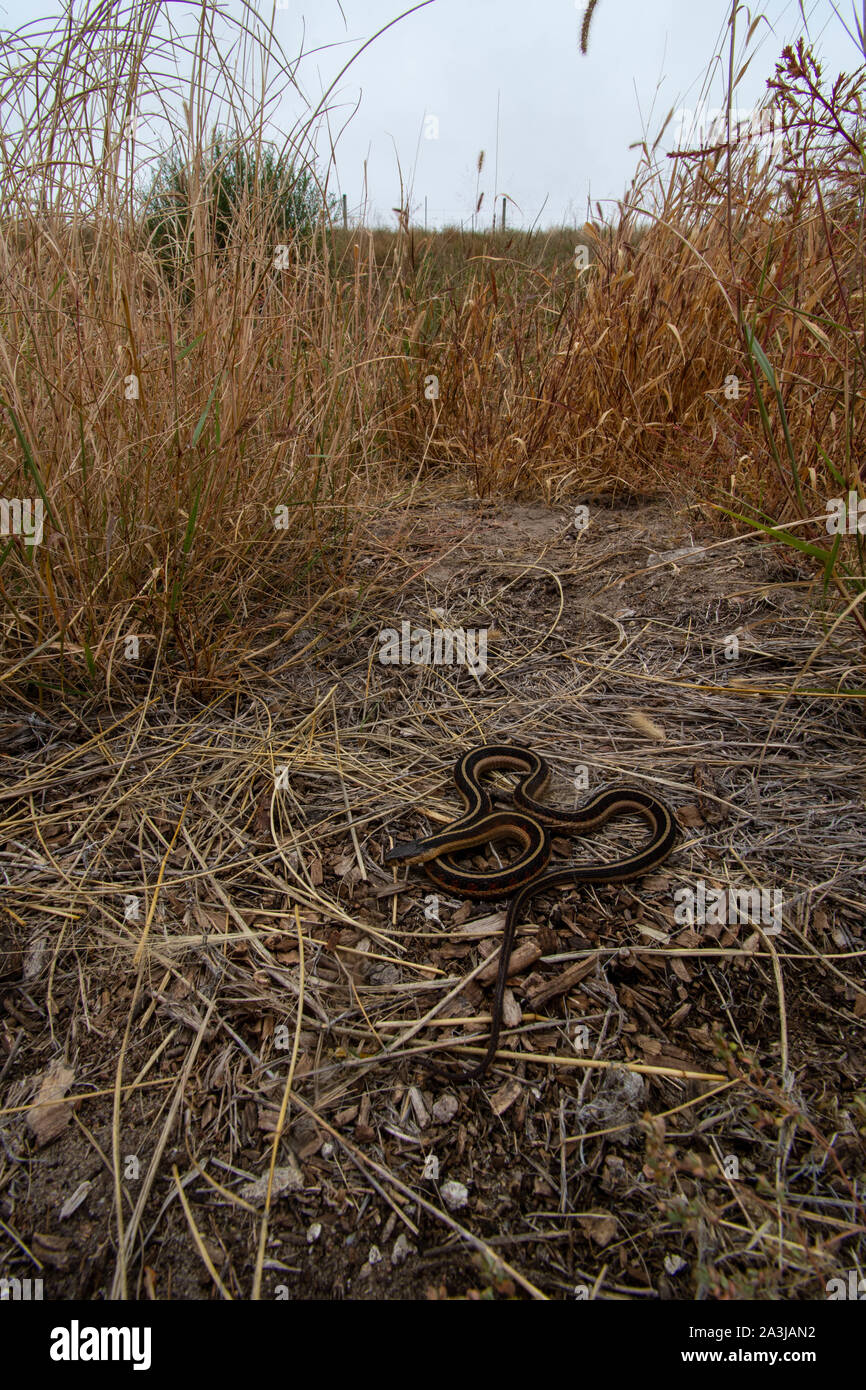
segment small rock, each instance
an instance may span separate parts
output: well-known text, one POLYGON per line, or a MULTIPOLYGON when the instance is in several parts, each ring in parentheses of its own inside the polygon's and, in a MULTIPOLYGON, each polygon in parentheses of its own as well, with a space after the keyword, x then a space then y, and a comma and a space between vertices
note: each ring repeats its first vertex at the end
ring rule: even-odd
POLYGON ((375 1245, 371 1245, 368 1257, 369 1266, 375 1265, 381 1262, 382 1258, 381 1250, 375 1245))
POLYGON ((311 1224, 306 1233, 306 1237, 307 1243, 311 1245, 318 1241, 322 1232, 322 1226, 320 1222, 315 1222, 311 1224))
POLYGON ((459 1210, 467 1205, 469 1196, 467 1187, 463 1184, 454 1180, 448 1180, 440 1189, 443 1200, 451 1211, 459 1210))
POLYGON ((398 968, 390 964, 384 964, 379 967, 371 967, 369 974, 369 980, 371 984, 378 986, 391 986, 400 983, 400 972, 398 968))
POLYGON ((619 1156, 609 1154, 605 1160, 604 1170, 600 1185, 604 1191, 611 1193, 621 1192, 628 1186, 629 1180, 628 1170, 624 1162, 619 1156))
POLYGON ((664 1259, 664 1268, 669 1275, 673 1276, 679 1273, 687 1267, 687 1261, 680 1256, 668 1254, 664 1259))
POLYGON ((391 1258, 392 1265, 397 1266, 403 1264, 406 1260, 410 1253, 414 1253, 414 1248, 409 1241, 404 1231, 397 1238, 392 1249, 391 1258))
POLYGON ((432 1113, 435 1123, 448 1123, 456 1114, 459 1108, 459 1101, 453 1093, 444 1093, 434 1104, 432 1113))
POLYGON ((334 1151, 334 1146, 332 1142, 327 1140, 323 1143, 320 1151, 322 1158, 327 1159, 332 1158, 334 1151))
MULTIPOLYGON (((303 1173, 293 1153, 289 1150, 287 1166, 279 1166, 274 1169, 271 1193, 272 1197, 277 1197, 285 1193, 301 1190, 304 1185, 303 1173)), ((244 1184, 240 1190, 240 1194, 246 1201, 261 1202, 265 1200, 268 1188, 268 1174, 266 1173, 254 1181, 244 1184)))

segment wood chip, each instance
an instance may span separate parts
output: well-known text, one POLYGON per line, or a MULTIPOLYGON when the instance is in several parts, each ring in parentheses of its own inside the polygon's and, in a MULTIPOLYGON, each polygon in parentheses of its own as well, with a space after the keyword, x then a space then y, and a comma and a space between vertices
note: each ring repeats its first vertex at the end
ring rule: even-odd
POLYGON ((74 1071, 55 1060, 43 1076, 36 1104, 28 1114, 27 1123, 36 1138, 37 1146, 42 1147, 58 1137, 65 1129, 72 1115, 72 1105, 61 1102, 74 1081, 74 1071))
POLYGON ((58 1220, 64 1220, 74 1213, 84 1201, 93 1184, 89 1179, 81 1182, 72 1194, 66 1200, 61 1207, 58 1216, 58 1220))
POLYGON ((75 1254, 69 1239, 48 1233, 36 1232, 33 1237, 31 1248, 34 1255, 43 1263, 61 1271, 67 1269, 73 1261, 75 1254))
POLYGON ((540 986, 531 990, 526 996, 526 1001, 533 1012, 551 999, 567 992, 575 985, 595 971, 596 965, 596 957, 590 957, 571 966, 551 980, 547 980, 540 986))
MULTIPOLYGON (((525 970, 541 957, 541 948, 534 942, 526 942, 520 944, 511 954, 508 965, 508 974, 509 978, 525 970)), ((477 975, 476 980, 481 983, 489 983, 497 978, 499 967, 499 951, 495 956, 477 975)))
POLYGON ((676 977, 684 983, 691 983, 692 976, 687 966, 681 957, 675 956, 671 956, 671 967, 676 977))
POLYGON ((519 1026, 522 1021, 522 1010, 511 989, 506 988, 503 994, 502 1017, 503 1026, 507 1028, 514 1028, 519 1026))
POLYGON ((521 1084, 514 1080, 509 1080, 489 1097, 489 1102, 491 1109, 495 1115, 499 1116, 506 1112, 520 1097, 522 1090, 521 1084))

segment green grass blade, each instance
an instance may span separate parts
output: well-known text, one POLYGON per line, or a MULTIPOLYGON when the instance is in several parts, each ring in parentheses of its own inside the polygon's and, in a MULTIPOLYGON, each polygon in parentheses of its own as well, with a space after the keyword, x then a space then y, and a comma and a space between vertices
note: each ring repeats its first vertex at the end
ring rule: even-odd
POLYGON ((205 425, 209 413, 219 387, 221 383, 221 372, 218 376, 204 409, 194 431, 192 438, 192 447, 197 444, 205 425))
POLYGON ((32 454, 28 443, 21 430, 13 407, 0 395, 0 405, 4 406, 9 412, 15 432, 24 455, 25 467, 32 478, 52 522, 59 529, 57 521, 52 510, 37 466, 32 454))
POLYGON ((818 444, 818 450, 826 466, 834 479, 843 489, 847 487, 846 479, 843 476, 830 460, 826 452, 820 444, 818 444))
POLYGON ((178 362, 184 360, 204 338, 206 334, 202 333, 193 339, 189 345, 188 345, 179 352, 176 359, 178 362))
POLYGON ((742 513, 711 503, 725 514, 756 530, 763 532, 770 536, 824 564, 832 558, 831 552, 804 540, 778 526, 772 526, 756 521, 742 513))

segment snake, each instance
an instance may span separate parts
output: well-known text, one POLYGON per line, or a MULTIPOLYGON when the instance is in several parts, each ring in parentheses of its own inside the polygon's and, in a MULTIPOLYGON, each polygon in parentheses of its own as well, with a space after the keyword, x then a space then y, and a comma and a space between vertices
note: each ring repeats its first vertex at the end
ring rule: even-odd
POLYGON ((673 813, 662 800, 635 785, 615 785, 598 791, 573 812, 550 807, 536 799, 547 787, 551 772, 544 758, 530 748, 510 743, 489 743, 469 749, 457 762, 452 776, 465 807, 464 814, 439 834, 394 845, 384 855, 384 863, 420 864, 436 886, 460 896, 485 900, 512 895, 506 912, 491 1012, 491 1026, 486 1052, 477 1065, 457 1074, 428 1062, 432 1069, 462 1085, 482 1080, 497 1051, 502 1021, 503 1002, 517 924, 531 899, 544 890, 568 884, 624 882, 642 876, 665 861, 677 842, 677 828, 673 813), (579 836, 593 831, 618 814, 636 813, 651 826, 650 840, 630 855, 613 863, 574 864, 544 872, 551 856, 550 833, 556 831, 579 836), (517 841, 521 851, 515 860, 497 869, 479 870, 461 866, 453 857, 456 852, 499 840, 517 841), (522 773, 512 793, 513 807, 496 809, 491 793, 479 780, 486 774, 501 769, 522 773))

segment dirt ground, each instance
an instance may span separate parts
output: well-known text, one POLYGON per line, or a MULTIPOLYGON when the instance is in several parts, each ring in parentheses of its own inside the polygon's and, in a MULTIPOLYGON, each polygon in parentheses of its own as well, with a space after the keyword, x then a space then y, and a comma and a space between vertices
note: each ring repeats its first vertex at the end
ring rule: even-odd
MULTIPOLYGON (((268 614, 259 645, 234 678, 205 692, 137 703, 0 712, 3 835, 0 949, 0 1278, 43 1278, 45 1298, 251 1298, 276 1131, 280 1126, 260 1284, 261 1298, 805 1299, 826 1297, 827 1281, 862 1267, 866 1168, 863 701, 850 697, 853 639, 821 617, 821 597, 779 548, 726 537, 659 498, 588 500, 589 527, 578 533, 570 509, 442 500, 372 525, 357 558, 356 591, 342 608, 268 614), (452 765, 472 744, 506 738, 532 744, 554 768, 548 798, 570 808, 607 781, 636 780, 675 807, 681 834, 671 859, 644 880, 539 896, 518 936, 524 963, 511 980, 499 1057, 480 1086, 455 1087, 418 1064, 421 1053, 460 1066, 481 1054, 489 1020, 490 984, 467 979, 496 947, 505 905, 449 900, 416 867, 396 874, 381 861, 391 842, 434 831, 459 813, 452 765), (381 664, 379 633, 402 624, 488 631, 487 669, 381 664), (761 888, 781 907, 777 922, 685 922, 675 892, 761 888)), ((626 820, 585 845, 556 841, 556 861, 621 855, 644 830, 626 820)))

